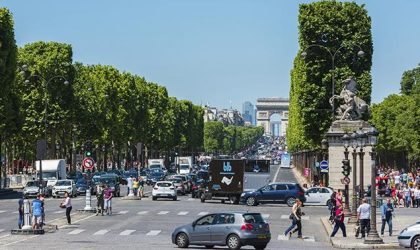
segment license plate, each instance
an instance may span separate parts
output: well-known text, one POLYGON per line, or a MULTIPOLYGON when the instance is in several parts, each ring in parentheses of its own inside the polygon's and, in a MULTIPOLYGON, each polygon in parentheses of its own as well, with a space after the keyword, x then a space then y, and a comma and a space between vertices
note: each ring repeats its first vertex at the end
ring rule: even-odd
POLYGON ((265 239, 268 237, 265 235, 258 235, 257 238, 260 239, 265 239))

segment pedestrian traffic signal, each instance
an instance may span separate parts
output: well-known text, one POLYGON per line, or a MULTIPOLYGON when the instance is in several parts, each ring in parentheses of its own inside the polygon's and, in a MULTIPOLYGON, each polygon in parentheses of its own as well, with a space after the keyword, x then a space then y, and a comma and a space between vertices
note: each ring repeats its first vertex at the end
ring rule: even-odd
POLYGON ((348 176, 350 175, 351 169, 350 165, 350 161, 346 159, 347 160, 343 160, 342 162, 343 166, 342 167, 343 169, 342 174, 347 177, 348 176))

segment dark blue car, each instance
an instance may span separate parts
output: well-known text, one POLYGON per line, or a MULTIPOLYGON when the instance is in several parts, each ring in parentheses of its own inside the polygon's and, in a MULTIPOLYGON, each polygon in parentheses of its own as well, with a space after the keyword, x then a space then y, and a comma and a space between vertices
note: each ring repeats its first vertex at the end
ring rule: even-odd
POLYGON ((303 204, 306 200, 302 187, 297 183, 272 183, 268 185, 256 190, 242 193, 241 197, 240 202, 249 206, 255 206, 259 204, 275 204, 284 203, 291 207, 294 205, 296 198, 299 198, 303 204))
POLYGON ((158 181, 163 181, 165 178, 165 173, 163 171, 153 170, 154 171, 150 171, 147 177, 147 184, 149 185, 153 185, 158 181))

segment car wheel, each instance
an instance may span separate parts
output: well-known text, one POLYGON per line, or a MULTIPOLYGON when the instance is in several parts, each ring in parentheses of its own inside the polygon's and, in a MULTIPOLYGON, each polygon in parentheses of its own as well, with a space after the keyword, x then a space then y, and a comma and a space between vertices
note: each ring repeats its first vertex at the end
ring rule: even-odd
POLYGON ((330 199, 326 202, 326 205, 329 209, 332 205, 332 201, 330 199))
POLYGON ((411 245, 413 250, 415 250, 420 249, 420 236, 417 236, 413 238, 411 245))
POLYGON ((204 203, 205 201, 205 197, 203 193, 200 197, 201 202, 204 203))
POLYGON ((173 197, 173 201, 177 201, 177 197, 175 197, 177 196, 173 197))
POLYGON ((234 234, 232 234, 228 236, 226 241, 226 245, 227 245, 229 249, 234 250, 240 249, 241 247, 240 240, 238 236, 234 234))
POLYGON ((254 248, 257 250, 262 250, 266 248, 267 244, 263 244, 261 245, 254 245, 254 248))
POLYGON ((176 237, 176 243, 179 248, 187 248, 189 244, 189 240, 187 235, 184 233, 179 233, 176 237))
POLYGON ((296 200, 296 198, 294 197, 290 197, 286 199, 286 204, 290 207, 291 207, 295 204, 296 200))
POLYGON ((157 199, 157 197, 152 197, 152 200, 156 201, 157 199))
POLYGON ((214 245, 205 245, 205 248, 210 249, 214 248, 214 245))
POLYGON ((257 203, 255 198, 253 197, 248 197, 246 200, 247 207, 248 206, 256 206, 257 203))

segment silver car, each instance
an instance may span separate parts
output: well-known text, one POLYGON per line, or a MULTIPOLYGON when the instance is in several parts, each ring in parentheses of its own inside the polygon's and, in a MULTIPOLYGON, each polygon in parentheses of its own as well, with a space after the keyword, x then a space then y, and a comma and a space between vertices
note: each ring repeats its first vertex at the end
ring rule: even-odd
POLYGON ((415 250, 420 249, 420 221, 419 221, 414 224, 402 230, 398 237, 399 245, 403 247, 410 247, 415 250))
POLYGON ((201 217, 189 224, 176 228, 172 234, 172 242, 180 248, 186 248, 190 245, 202 245, 208 248, 212 248, 216 245, 221 246, 228 246, 229 249, 239 249, 243 246, 248 245, 252 245, 256 249, 265 249, 271 239, 271 235, 268 222, 267 224, 260 213, 234 212, 228 212, 224 213, 219 213, 209 214, 201 217))

